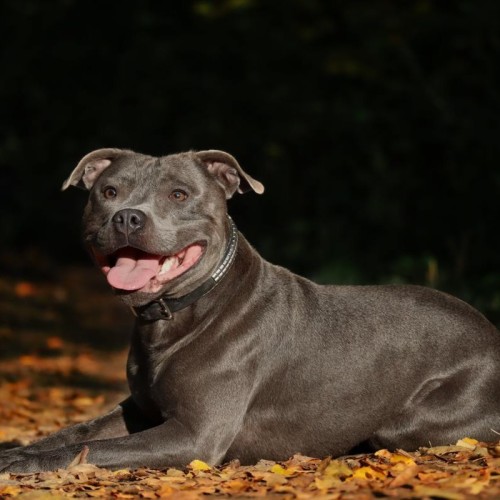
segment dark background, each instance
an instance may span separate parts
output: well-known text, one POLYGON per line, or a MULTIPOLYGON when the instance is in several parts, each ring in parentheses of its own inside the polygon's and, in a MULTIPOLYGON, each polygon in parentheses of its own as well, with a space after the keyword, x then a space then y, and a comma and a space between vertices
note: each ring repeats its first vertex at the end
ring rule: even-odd
POLYGON ((2 106, 0 123, 1 273, 26 279, 46 279, 63 272, 63 265, 88 262, 79 240, 79 221, 86 194, 75 190, 61 194, 60 185, 81 157, 93 149, 104 147, 127 147, 144 153, 160 155, 190 149, 222 148, 236 156, 244 168, 267 187, 263 197, 249 194, 230 201, 230 210, 241 230, 267 259, 323 282, 352 283, 410 282, 430 285, 454 293, 477 306, 498 324, 500 320, 500 238, 498 228, 500 176, 500 1, 288 0, 244 0, 161 2, 135 1, 110 2, 5 0, 0 9, 1 56, 0 98, 2 106))

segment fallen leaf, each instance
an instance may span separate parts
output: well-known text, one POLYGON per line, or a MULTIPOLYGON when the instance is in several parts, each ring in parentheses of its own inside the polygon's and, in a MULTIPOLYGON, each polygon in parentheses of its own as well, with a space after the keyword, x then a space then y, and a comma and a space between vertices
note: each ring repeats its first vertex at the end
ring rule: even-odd
POLYGON ((251 484, 247 480, 239 479, 232 479, 234 480, 225 481, 221 484, 221 488, 225 491, 229 493, 237 493, 251 489, 251 484))
MULTIPOLYGON (((153 491, 144 491, 140 492, 140 497, 142 498, 155 499, 157 498, 157 494, 153 491)), ((166 496, 165 494, 164 496, 166 496)))
POLYGON ((22 281, 23 282, 18 282, 15 286, 14 292, 17 296, 21 298, 25 298, 30 297, 36 295, 37 291, 35 285, 31 283, 22 281))
POLYGON ((414 478, 417 475, 420 468, 418 465, 414 464, 406 468, 400 473, 390 482, 389 487, 394 488, 409 484, 410 480, 414 478))
POLYGON ((315 477, 314 480, 315 485, 318 489, 324 493, 329 489, 338 487, 342 482, 338 476, 323 476, 319 477, 315 477))
POLYGON ((169 468, 166 473, 167 476, 172 477, 184 477, 184 473, 180 470, 173 468, 169 468))
POLYGON ((352 475, 349 479, 370 479, 368 480, 374 479, 383 480, 387 477, 384 474, 376 470, 369 466, 364 466, 354 471, 352 475))
POLYGON ((15 486, 8 485, 3 487, 0 484, 0 495, 8 495, 12 497, 18 496, 22 492, 22 488, 15 486))
POLYGON ((469 438, 466 437, 457 441, 456 446, 458 446, 466 448, 472 450, 474 450, 478 442, 477 440, 469 438))
POLYGON ((195 471, 207 471, 211 470, 211 467, 206 463, 200 460, 194 459, 196 460, 191 461, 188 467, 195 471))
POLYGON ((449 491, 443 488, 431 487, 420 485, 416 485, 414 488, 414 492, 420 496, 425 497, 431 497, 440 499, 453 500, 466 500, 466 496, 461 493, 449 491))
POLYGON ((280 485, 285 483, 288 481, 287 480, 283 475, 271 472, 267 473, 264 479, 266 482, 268 486, 272 487, 276 485, 280 485))
POLYGON ((67 467, 67 469, 70 469, 78 465, 87 463, 87 457, 89 453, 89 447, 85 445, 84 445, 81 450, 67 467))
POLYGON ((442 471, 430 471, 426 472, 418 472, 418 479, 424 483, 428 483, 435 482, 441 479, 447 478, 449 477, 449 473, 442 471))
POLYGON ((165 497, 172 495, 178 491, 170 485, 166 484, 162 484, 158 490, 156 490, 156 493, 160 498, 165 497))
POLYGON ((283 468, 280 464, 276 464, 271 467, 270 471, 274 473, 283 475, 284 476, 290 476, 296 473, 297 468, 286 468, 288 469, 283 468))
POLYGON ((55 336, 51 336, 46 339, 46 346, 50 349, 55 349, 53 350, 61 349, 64 345, 63 340, 59 337, 55 336))
POLYGON ((377 457, 382 458, 388 461, 390 461, 391 458, 393 454, 386 449, 382 449, 378 450, 373 454, 377 457))
POLYGON ((446 454, 462 452, 466 451, 470 451, 470 447, 459 446, 455 445, 456 446, 449 445, 451 446, 437 446, 425 449, 424 449, 426 453, 430 454, 439 455, 446 455, 446 454))
POLYGON ((394 464, 401 463, 412 466, 416 464, 413 458, 407 456, 402 454, 395 453, 391 455, 390 459, 390 463, 394 464))
POLYGON ((323 472, 324 476, 340 478, 345 478, 353 475, 353 471, 344 461, 340 460, 331 460, 326 467, 323 472))

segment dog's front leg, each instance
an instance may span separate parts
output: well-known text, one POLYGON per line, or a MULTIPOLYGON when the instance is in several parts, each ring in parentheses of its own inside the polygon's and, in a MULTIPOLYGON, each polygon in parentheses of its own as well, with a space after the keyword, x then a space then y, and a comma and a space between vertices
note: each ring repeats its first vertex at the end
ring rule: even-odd
POLYGON ((150 467, 184 466, 195 458, 200 458, 212 463, 221 462, 225 452, 217 452, 217 445, 214 441, 213 431, 205 428, 203 436, 196 436, 189 428, 174 418, 162 424, 150 429, 121 437, 79 443, 50 450, 38 450, 31 448, 16 448, 17 454, 0 456, 0 472, 16 472, 23 473, 64 468, 87 446, 89 450, 87 458, 88 462, 103 467, 114 469, 145 466, 150 467))
POLYGON ((133 400, 129 397, 105 415, 99 417, 89 421, 70 426, 27 446, 13 448, 0 453, 0 470, 8 463, 12 463, 22 459, 28 455, 32 455, 41 452, 69 446, 77 443, 125 436, 131 433, 137 432, 153 426, 140 411, 133 400))

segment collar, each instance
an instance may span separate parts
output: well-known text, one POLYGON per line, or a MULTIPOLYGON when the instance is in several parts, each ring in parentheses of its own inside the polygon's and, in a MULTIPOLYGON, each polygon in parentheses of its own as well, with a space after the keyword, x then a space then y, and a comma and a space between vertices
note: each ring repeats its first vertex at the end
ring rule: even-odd
POLYGON ((132 307, 133 312, 139 319, 147 322, 151 322, 159 320, 173 320, 173 313, 185 308, 192 304, 213 289, 222 279, 227 273, 234 261, 236 256, 238 239, 238 231, 231 217, 227 215, 230 228, 230 235, 228 244, 224 255, 218 266, 209 278, 193 291, 185 295, 178 298, 169 297, 165 294, 143 306, 137 307, 132 307))

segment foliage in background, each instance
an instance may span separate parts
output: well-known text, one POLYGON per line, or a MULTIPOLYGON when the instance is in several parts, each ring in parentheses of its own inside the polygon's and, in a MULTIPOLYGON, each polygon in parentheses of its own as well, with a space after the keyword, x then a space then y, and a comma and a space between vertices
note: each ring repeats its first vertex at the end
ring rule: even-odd
POLYGON ((382 0, 337 1, 303 0, 239 0, 167 2, 107 2, 98 4, 74 0, 6 0, 0 9, 0 27, 5 39, 0 51, 2 119, 0 123, 2 258, 4 269, 22 249, 35 263, 43 259, 71 262, 85 256, 78 243, 78 222, 85 195, 78 193, 59 195, 59 185, 80 158, 92 149, 106 146, 127 147, 156 155, 188 149, 219 148, 232 152, 246 169, 267 186, 263 198, 247 195, 231 202, 231 210, 240 228, 268 259, 323 281, 362 283, 385 282, 416 282, 449 290, 480 307, 490 317, 500 323, 500 237, 497 229, 500 159, 500 3, 490 0, 479 3, 472 0, 389 2, 382 0))

